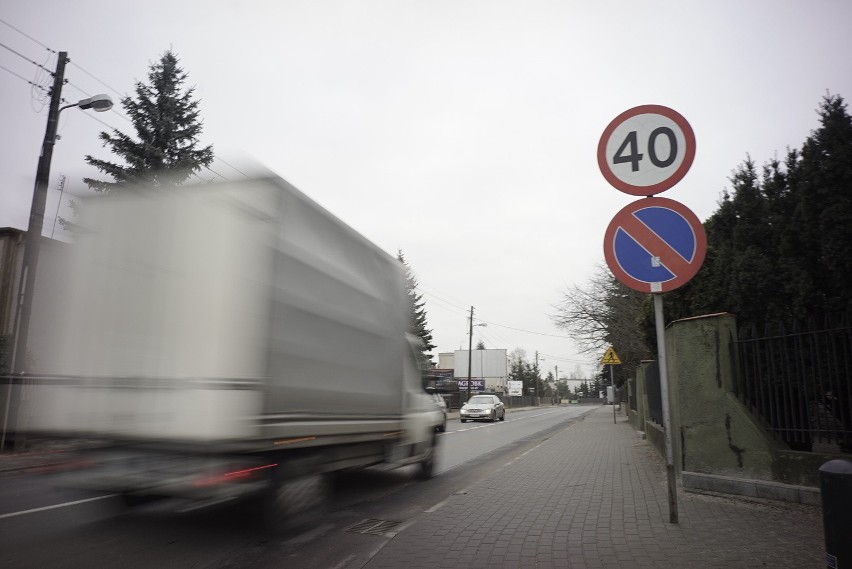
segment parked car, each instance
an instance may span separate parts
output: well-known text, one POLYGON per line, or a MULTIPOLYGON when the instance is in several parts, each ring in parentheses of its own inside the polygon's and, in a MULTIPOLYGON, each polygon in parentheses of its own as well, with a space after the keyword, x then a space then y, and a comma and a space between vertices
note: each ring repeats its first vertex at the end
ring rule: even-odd
POLYGON ((460 413, 460 419, 463 424, 468 420, 490 420, 492 423, 498 419, 501 421, 505 420, 505 408, 503 402, 495 395, 475 395, 461 407, 460 413))
POLYGON ((432 397, 435 404, 441 412, 442 416, 442 422, 436 426, 436 430, 440 432, 446 432, 446 426, 447 422, 448 408, 445 400, 442 395, 437 394, 433 394, 432 397))

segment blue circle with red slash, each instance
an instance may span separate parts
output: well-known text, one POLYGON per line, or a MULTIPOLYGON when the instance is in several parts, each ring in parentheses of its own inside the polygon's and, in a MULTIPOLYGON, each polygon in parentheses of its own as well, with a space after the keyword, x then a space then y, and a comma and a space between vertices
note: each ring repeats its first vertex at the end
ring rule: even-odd
POLYGON ((706 236, 701 223, 693 212, 678 202, 666 198, 648 197, 631 203, 616 214, 606 230, 604 241, 604 252, 606 261, 614 276, 625 285, 640 292, 662 293, 677 289, 696 275, 702 264, 706 253, 706 236))

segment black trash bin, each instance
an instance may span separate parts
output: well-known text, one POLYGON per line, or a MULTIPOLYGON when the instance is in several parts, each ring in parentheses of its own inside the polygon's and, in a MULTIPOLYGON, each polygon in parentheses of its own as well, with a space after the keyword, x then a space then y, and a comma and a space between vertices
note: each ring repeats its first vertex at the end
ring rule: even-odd
POLYGON ((852 567, 852 502, 852 460, 844 459, 834 459, 823 464, 820 468, 820 480, 826 554, 826 567, 833 569, 852 567))

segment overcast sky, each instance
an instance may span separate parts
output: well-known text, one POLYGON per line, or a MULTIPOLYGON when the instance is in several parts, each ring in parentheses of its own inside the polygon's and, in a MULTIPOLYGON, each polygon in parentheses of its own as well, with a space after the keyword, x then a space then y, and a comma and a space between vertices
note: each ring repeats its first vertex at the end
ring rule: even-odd
MULTIPOLYGON (((237 180, 252 161, 272 169, 391 254, 401 249, 420 282, 438 353, 467 348, 468 310, 474 305, 477 323, 473 338, 490 348, 525 349, 530 360, 538 350, 544 368, 590 373, 602 354, 585 356, 551 322, 554 306, 568 287, 585 284, 603 259, 603 233, 615 213, 637 198, 613 189, 600 174, 595 153, 603 129, 621 112, 642 104, 666 105, 682 114, 694 129, 698 148, 693 165, 682 181, 661 196, 683 202, 703 221, 714 212, 732 171, 750 154, 759 165, 800 145, 818 123, 816 108, 827 91, 852 98, 852 4, 846 0, 619 1, 517 0, 165 1, 135 2, 7 0, 0 15, 0 123, 3 133, 0 173, 0 227, 26 228, 37 161, 46 123, 46 103, 28 81, 45 86, 51 79, 32 62, 53 70, 56 50, 70 53, 63 96, 73 102, 95 93, 126 96, 165 50, 173 48, 201 100, 203 138, 221 159, 203 177, 237 180)), ((107 126, 133 132, 119 105, 114 112, 96 114, 71 108, 61 113, 61 138, 54 151, 45 233, 52 233, 61 174, 67 178, 60 214, 68 218, 67 193, 83 193, 82 177, 98 174, 83 163, 85 153, 113 159, 96 138, 107 126)))

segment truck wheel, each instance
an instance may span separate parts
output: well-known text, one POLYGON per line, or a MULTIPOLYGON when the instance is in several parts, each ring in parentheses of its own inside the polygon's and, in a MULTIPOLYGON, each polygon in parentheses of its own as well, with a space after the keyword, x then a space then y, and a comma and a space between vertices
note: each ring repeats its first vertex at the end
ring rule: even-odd
POLYGON ((422 480, 428 480, 434 476, 435 464, 435 457, 437 445, 437 439, 434 435, 432 438, 432 443, 426 456, 418 465, 418 478, 422 480))
POLYGON ((272 487, 265 501, 265 515, 267 527, 276 534, 290 533, 313 526, 320 522, 328 509, 330 490, 330 479, 319 473, 297 474, 293 475, 286 472, 287 467, 285 463, 281 472, 276 474, 272 487))

